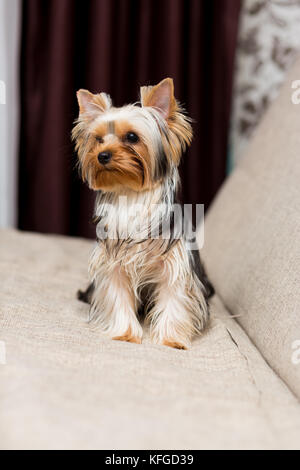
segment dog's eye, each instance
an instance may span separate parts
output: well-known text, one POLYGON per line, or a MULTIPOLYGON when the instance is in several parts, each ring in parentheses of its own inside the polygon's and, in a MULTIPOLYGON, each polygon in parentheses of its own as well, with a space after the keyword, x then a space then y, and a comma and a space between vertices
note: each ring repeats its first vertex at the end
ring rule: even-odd
POLYGON ((96 137, 97 142, 102 144, 103 142, 103 138, 99 136, 96 137))
POLYGON ((139 139, 138 135, 133 132, 128 132, 125 137, 128 142, 132 143, 136 143, 140 140, 139 139))

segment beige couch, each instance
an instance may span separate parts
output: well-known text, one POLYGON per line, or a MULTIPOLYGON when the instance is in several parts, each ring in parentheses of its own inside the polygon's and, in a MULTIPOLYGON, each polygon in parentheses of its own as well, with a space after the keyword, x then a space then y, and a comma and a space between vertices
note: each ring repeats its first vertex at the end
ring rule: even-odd
POLYGON ((300 62, 292 70, 279 99, 269 111, 242 163, 223 187, 206 220, 203 257, 217 293, 211 303, 211 325, 203 337, 196 339, 188 352, 152 345, 146 337, 142 345, 113 341, 87 326, 87 306, 75 300, 75 291, 86 283, 87 260, 92 247, 88 241, 2 230, 0 237, 0 339, 6 347, 6 365, 0 365, 0 445, 2 449, 28 448, 61 449, 116 448, 123 449, 193 449, 300 448, 300 368, 295 341, 300 340, 300 107, 291 103, 291 81, 300 78, 300 62))

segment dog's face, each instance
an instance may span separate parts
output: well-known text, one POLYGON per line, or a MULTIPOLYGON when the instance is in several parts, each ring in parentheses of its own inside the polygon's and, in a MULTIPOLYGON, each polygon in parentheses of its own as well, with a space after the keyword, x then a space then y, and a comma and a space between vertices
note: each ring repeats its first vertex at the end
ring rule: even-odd
POLYGON ((149 190, 168 176, 173 168, 178 166, 182 152, 192 139, 192 130, 188 119, 183 113, 174 96, 173 81, 168 78, 153 87, 141 87, 141 106, 135 105, 128 105, 121 108, 113 107, 109 96, 103 93, 94 95, 85 90, 80 90, 77 94, 80 111, 79 117, 73 131, 72 136, 76 143, 82 177, 93 190, 117 191, 121 188, 127 188, 137 191, 149 190))

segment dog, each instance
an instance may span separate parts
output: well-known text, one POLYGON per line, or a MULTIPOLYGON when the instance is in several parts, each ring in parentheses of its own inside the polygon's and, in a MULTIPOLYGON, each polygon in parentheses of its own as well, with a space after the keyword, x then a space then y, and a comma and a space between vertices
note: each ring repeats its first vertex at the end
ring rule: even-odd
POLYGON ((177 196, 180 181, 178 168, 182 155, 192 140, 191 121, 178 101, 174 98, 174 86, 172 78, 166 78, 155 86, 143 86, 140 90, 140 102, 117 108, 113 106, 110 96, 105 93, 93 94, 86 90, 78 90, 79 116, 75 123, 72 133, 81 176, 91 189, 97 192, 94 219, 97 226, 97 243, 90 260, 89 271, 91 283, 86 292, 79 291, 78 298, 90 304, 90 321, 95 323, 113 339, 135 343, 142 343, 143 330, 140 319, 141 312, 149 326, 150 337, 154 343, 180 349, 189 349, 193 337, 205 330, 209 317, 208 299, 215 293, 201 263, 198 250, 189 249, 186 237, 182 232, 182 216, 174 217, 174 207, 178 205, 177 196))

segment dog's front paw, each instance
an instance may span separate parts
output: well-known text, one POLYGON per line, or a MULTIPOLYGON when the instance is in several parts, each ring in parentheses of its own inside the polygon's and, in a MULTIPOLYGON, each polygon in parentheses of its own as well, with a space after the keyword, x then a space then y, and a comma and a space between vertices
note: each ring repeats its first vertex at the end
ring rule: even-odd
POLYGON ((121 335, 115 336, 112 339, 114 340, 123 341, 139 344, 143 343, 142 342, 142 337, 137 335, 132 334, 131 329, 129 328, 126 333, 125 333, 121 335))
POLYGON ((187 350, 188 349, 187 345, 183 344, 182 342, 171 339, 166 339, 162 341, 162 345, 170 347, 177 349, 183 350, 187 350))
POLYGON ((170 319, 170 315, 166 316, 166 312, 162 312, 155 320, 150 323, 150 337, 153 343, 160 345, 169 347, 180 350, 186 350, 190 348, 191 344, 191 340, 193 335, 192 326, 187 323, 182 326, 178 321, 174 321, 174 319, 170 319))

